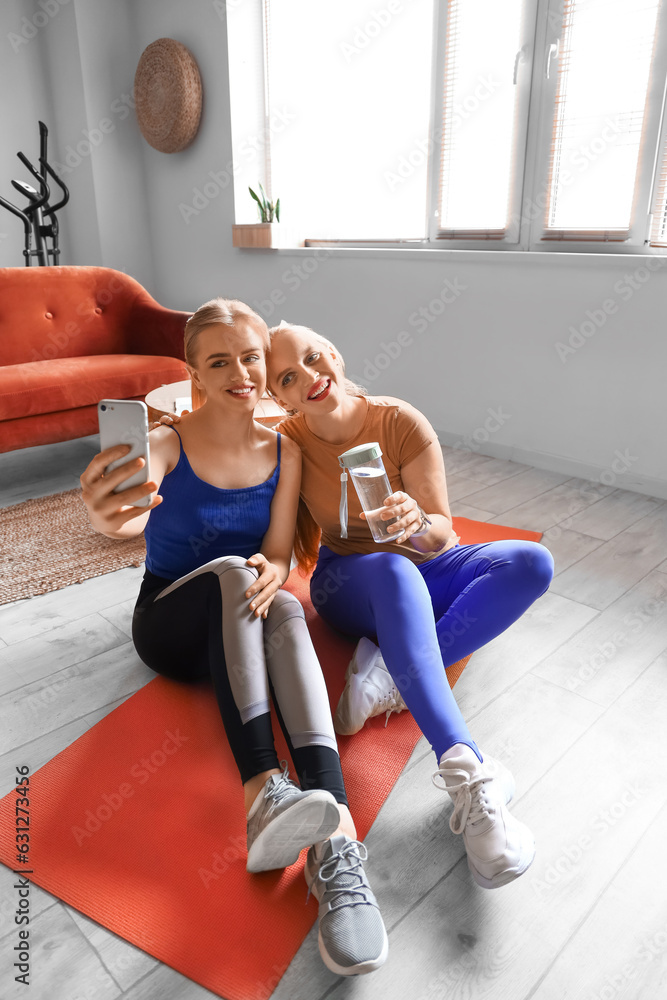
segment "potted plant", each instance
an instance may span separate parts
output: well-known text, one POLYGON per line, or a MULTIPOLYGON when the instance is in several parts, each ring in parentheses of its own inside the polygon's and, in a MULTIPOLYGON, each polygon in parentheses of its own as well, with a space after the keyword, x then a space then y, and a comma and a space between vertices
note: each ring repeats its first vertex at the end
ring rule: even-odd
POLYGON ((233 224, 233 247, 251 247, 270 248, 279 246, 280 201, 279 197, 274 203, 269 200, 260 181, 258 185, 259 196, 250 186, 248 190, 251 196, 257 205, 260 218, 260 222, 252 224, 233 224))

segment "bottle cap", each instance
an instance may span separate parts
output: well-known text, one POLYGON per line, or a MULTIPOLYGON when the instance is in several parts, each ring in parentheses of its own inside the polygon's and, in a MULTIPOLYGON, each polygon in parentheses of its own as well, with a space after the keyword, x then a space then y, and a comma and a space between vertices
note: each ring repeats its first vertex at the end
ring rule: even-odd
POLYGON ((382 453, 378 442, 370 442, 355 447, 348 450, 338 457, 339 465, 343 468, 354 468, 367 462, 380 458, 382 453))

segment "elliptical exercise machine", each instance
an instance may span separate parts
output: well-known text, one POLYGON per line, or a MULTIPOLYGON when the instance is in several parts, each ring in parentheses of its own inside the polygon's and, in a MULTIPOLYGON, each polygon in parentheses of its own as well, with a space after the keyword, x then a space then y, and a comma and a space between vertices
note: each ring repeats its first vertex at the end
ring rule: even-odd
POLYGON ((56 174, 48 162, 47 154, 48 146, 48 128, 41 120, 39 124, 40 136, 39 172, 22 152, 18 152, 17 156, 39 184, 39 191, 30 184, 15 179, 11 180, 12 186, 29 200, 23 210, 0 196, 0 205, 23 221, 25 242, 23 253, 25 260, 25 266, 31 266, 34 257, 39 266, 57 265, 60 253, 59 244, 59 228, 56 213, 67 204, 69 197, 69 190, 56 174), (62 189, 62 199, 52 207, 49 202, 51 194, 47 179, 48 175, 62 189), (34 234, 35 248, 31 246, 34 234))

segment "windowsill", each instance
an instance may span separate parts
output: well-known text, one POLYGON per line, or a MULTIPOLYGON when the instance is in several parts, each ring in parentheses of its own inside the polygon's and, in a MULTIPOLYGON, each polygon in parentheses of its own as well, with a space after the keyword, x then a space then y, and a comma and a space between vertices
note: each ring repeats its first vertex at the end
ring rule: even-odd
POLYGON ((577 266, 598 265, 615 261, 625 267, 629 263, 657 258, 661 260, 661 266, 667 266, 667 254, 660 250, 647 251, 646 247, 639 247, 623 252, 600 252, 592 249, 550 250, 474 249, 392 245, 352 245, 315 244, 317 245, 274 248, 252 248, 252 253, 263 252, 288 257, 312 258, 321 260, 332 257, 395 260, 424 259, 454 262, 477 262, 492 261, 497 264, 501 262, 539 261, 544 265, 552 265, 557 261, 564 265, 576 262, 577 266))

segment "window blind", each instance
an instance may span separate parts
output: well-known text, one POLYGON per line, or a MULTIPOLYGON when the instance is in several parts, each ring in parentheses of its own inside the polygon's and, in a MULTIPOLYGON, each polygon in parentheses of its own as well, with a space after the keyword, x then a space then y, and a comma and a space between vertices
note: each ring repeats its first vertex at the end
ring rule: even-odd
POLYGON ((522 61, 521 36, 524 3, 520 0, 449 0, 447 5, 440 172, 438 237, 450 239, 505 239, 509 222, 512 183, 516 166, 516 139, 518 118, 522 107, 522 88, 517 85, 522 61))
POLYGON ((561 39, 548 45, 546 75, 552 75, 557 67, 556 91, 549 161, 543 240, 624 241, 630 236, 635 188, 640 154, 652 55, 661 0, 564 0, 561 39))

